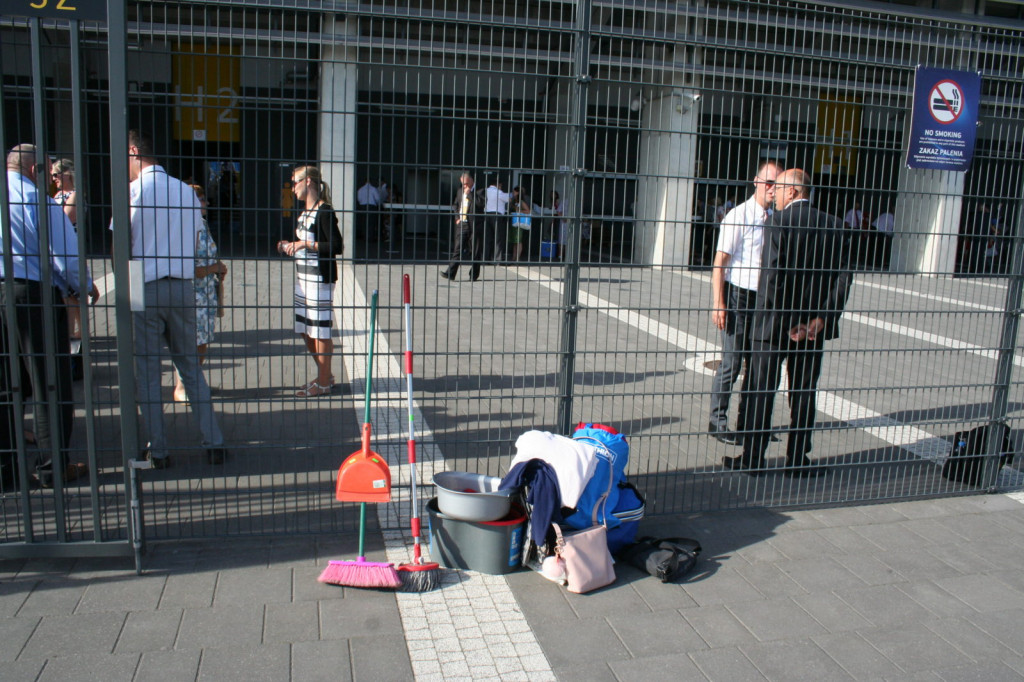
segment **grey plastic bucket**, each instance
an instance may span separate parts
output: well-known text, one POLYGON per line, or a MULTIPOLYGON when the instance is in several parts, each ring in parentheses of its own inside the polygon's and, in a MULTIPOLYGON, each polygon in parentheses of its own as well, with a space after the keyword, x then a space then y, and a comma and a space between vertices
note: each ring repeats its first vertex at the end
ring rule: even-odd
POLYGON ((500 520, 488 522, 465 521, 446 516, 439 511, 436 497, 427 503, 431 559, 445 567, 472 570, 487 574, 500 575, 509 573, 520 567, 527 519, 523 510, 514 504, 510 513, 500 520))

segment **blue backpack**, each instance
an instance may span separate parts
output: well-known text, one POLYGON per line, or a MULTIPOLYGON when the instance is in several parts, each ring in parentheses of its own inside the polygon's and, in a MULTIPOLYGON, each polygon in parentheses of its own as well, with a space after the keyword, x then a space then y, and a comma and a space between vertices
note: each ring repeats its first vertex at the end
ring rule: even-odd
POLYGON ((587 423, 580 423, 573 435, 573 439, 592 445, 598 450, 596 469, 581 495, 574 513, 564 518, 566 524, 577 529, 584 529, 593 526, 593 513, 595 505, 599 505, 597 521, 606 525, 609 529, 616 528, 622 521, 612 513, 618 508, 621 485, 626 483, 625 469, 629 459, 629 446, 624 436, 609 427, 587 423))

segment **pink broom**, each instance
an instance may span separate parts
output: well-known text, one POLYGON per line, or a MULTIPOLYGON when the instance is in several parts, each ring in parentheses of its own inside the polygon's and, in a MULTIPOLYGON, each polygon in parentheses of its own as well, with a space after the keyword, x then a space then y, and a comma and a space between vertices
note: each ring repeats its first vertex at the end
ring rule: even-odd
POLYGON ((378 292, 374 290, 371 297, 370 323, 365 392, 365 413, 362 440, 362 450, 347 458, 339 470, 336 498, 341 501, 360 501, 360 511, 358 557, 355 561, 332 560, 318 578, 320 582, 344 586, 378 588, 397 588, 402 584, 393 564, 366 561, 364 551, 367 501, 387 501, 390 497, 390 473, 383 458, 369 450, 370 440, 370 404, 378 292))

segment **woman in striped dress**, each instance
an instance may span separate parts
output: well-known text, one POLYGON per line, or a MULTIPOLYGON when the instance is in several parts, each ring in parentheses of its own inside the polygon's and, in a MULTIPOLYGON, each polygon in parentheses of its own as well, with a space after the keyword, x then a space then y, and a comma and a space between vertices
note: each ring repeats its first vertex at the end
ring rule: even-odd
POLYGON ((332 207, 329 187, 322 179, 319 169, 313 166, 299 166, 292 173, 293 190, 299 206, 304 208, 298 217, 294 241, 282 241, 278 243, 278 251, 296 259, 295 311, 295 331, 301 335, 316 364, 317 376, 299 388, 296 395, 300 397, 313 397, 330 394, 335 380, 331 372, 333 311, 332 301, 337 275, 337 258, 344 251, 337 218, 332 207))

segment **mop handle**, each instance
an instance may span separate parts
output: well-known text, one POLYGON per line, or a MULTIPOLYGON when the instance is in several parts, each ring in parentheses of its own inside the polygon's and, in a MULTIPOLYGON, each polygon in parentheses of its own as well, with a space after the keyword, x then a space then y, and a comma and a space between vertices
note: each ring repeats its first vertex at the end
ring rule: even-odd
POLYGON ((410 275, 403 274, 403 301, 405 316, 405 330, 406 346, 404 358, 405 362, 407 397, 408 425, 409 436, 407 443, 408 459, 410 471, 411 493, 411 527, 412 525, 414 563, 421 564, 420 529, 420 522, 418 511, 415 429, 412 385, 413 375, 411 294, 410 275))
POLYGON ((375 331, 378 297, 378 290, 372 290, 371 300, 370 323, 368 332, 369 336, 369 351, 367 357, 367 361, 365 383, 365 396, 364 401, 365 405, 364 418, 363 423, 366 424, 370 422, 371 416, 371 408, 370 404, 371 396, 371 381, 374 351, 375 331))

